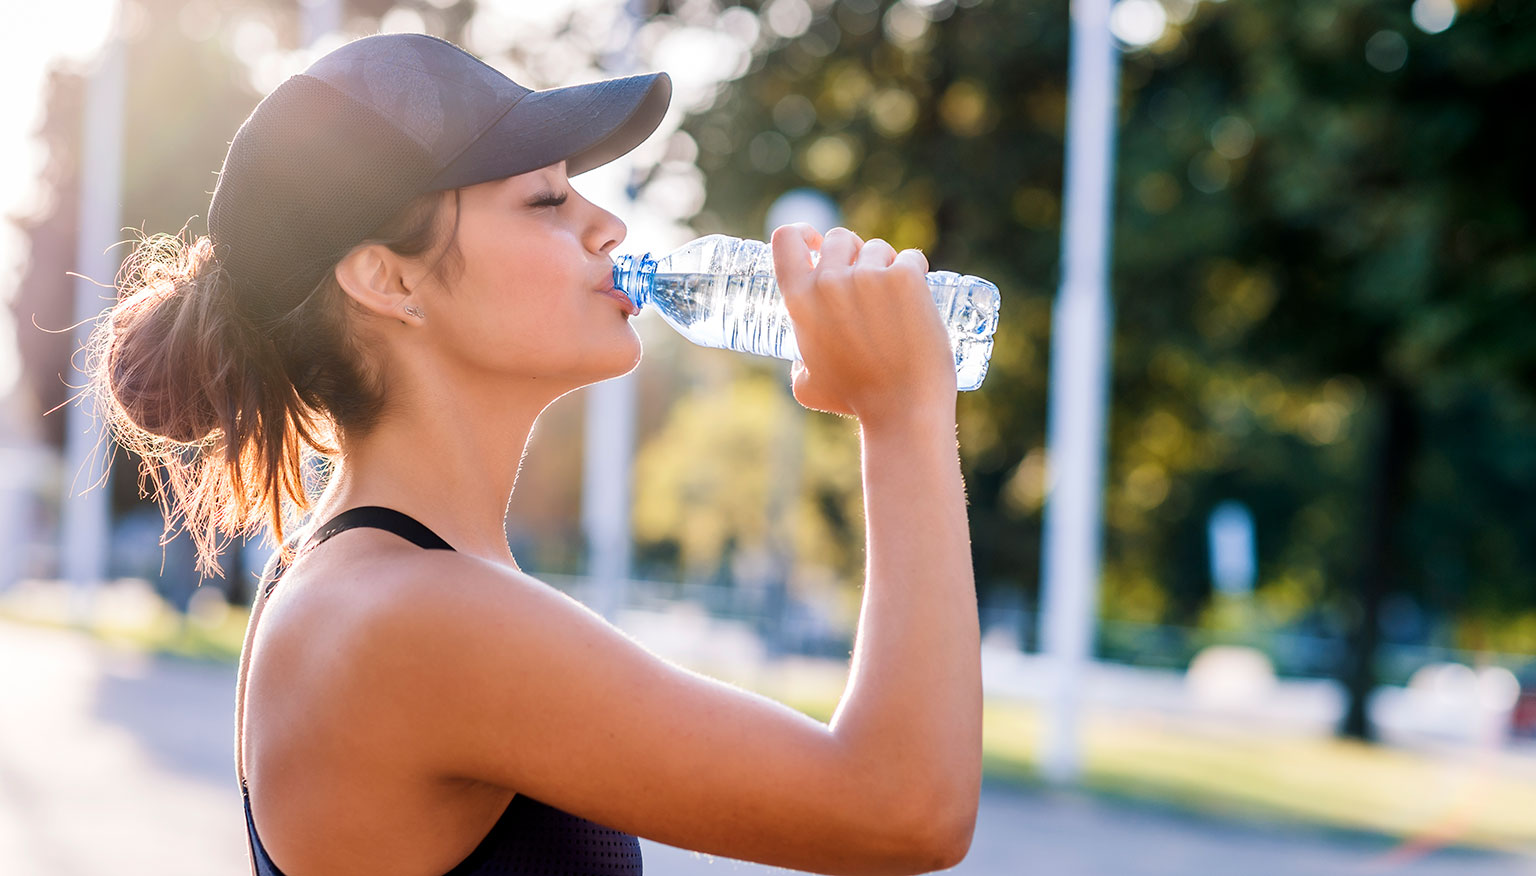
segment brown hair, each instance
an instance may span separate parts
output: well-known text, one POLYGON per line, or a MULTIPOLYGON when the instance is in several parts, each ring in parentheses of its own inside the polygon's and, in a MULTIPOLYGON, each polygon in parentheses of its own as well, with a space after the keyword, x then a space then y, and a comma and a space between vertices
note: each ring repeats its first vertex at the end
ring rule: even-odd
MULTIPOLYGON (((140 493, 153 493, 165 512, 167 538, 179 521, 197 545, 199 573, 218 574, 217 557, 225 537, 256 534, 265 523, 288 560, 285 529, 310 507, 305 480, 306 454, 337 455, 343 434, 365 435, 386 411, 378 364, 364 357, 366 341, 349 317, 349 309, 359 309, 329 271, 301 302, 270 325, 256 326, 235 304, 231 282, 206 235, 189 241, 182 235, 160 234, 141 239, 119 274, 118 300, 93 333, 89 372, 93 394, 118 443, 140 456, 140 493)), ((457 243, 460 198, 454 189, 454 222, 445 235, 441 218, 446 191, 421 194, 361 243, 382 244, 401 256, 419 257, 448 240, 432 265, 431 274, 445 282, 464 267, 457 243)))

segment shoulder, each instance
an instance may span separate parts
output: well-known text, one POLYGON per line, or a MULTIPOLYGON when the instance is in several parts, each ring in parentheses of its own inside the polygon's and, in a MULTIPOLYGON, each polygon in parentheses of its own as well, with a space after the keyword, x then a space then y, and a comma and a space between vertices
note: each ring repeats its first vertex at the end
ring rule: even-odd
POLYGON ((262 630, 269 661, 294 689, 303 690, 310 709, 337 727, 368 728, 355 741, 406 769, 401 756, 434 746, 423 734, 439 727, 431 718, 472 707, 467 698, 476 677, 516 659, 528 660, 527 648, 537 648, 536 635, 587 609, 572 599, 517 570, 454 551, 423 549, 386 532, 357 530, 342 533, 296 563, 277 587, 262 630))
POLYGON ((516 643, 530 648, 557 629, 603 623, 598 615, 569 596, 515 568, 454 551, 423 549, 384 531, 349 531, 332 540, 340 550, 317 552, 304 572, 299 600, 308 603, 301 612, 312 617, 329 617, 335 666, 363 691, 382 687, 382 695, 393 697, 414 685, 432 687, 441 683, 444 675, 469 670, 471 658, 482 656, 493 646, 505 656, 508 634, 517 633, 516 643))
POLYGON ((644 651, 588 607, 563 592, 519 570, 458 553, 414 548, 399 551, 382 549, 351 566, 348 581, 327 581, 362 591, 333 635, 327 697, 350 725, 367 727, 370 746, 411 762, 407 769, 435 779, 470 779, 523 791, 522 776, 505 772, 509 749, 532 742, 525 733, 538 728, 525 719, 531 713, 549 714, 553 704, 576 705, 575 690, 601 689, 603 699, 621 695, 628 684, 652 679, 663 662, 644 651))

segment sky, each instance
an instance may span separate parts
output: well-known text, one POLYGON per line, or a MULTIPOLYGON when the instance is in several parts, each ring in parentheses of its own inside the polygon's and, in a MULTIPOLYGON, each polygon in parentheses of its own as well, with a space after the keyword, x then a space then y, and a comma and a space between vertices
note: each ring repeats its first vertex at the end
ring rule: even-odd
MULTIPOLYGON (((54 0, 8 4, 5 27, 0 29, 0 80, 7 84, 0 92, 0 187, 0 214, 25 214, 35 200, 38 177, 46 157, 31 137, 38 123, 46 71, 51 61, 90 59, 108 31, 111 0, 54 0)), ((0 298, 11 301, 25 258, 25 240, 9 222, 0 222, 0 298)), ((9 308, 0 308, 0 399, 9 394, 18 376, 18 363, 13 342, 14 328, 9 308)))

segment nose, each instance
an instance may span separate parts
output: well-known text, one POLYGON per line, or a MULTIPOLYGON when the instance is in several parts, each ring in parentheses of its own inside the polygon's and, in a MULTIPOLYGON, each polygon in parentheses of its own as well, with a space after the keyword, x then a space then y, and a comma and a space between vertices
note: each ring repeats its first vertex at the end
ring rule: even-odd
POLYGON ((620 244, 627 234, 627 227, 619 217, 606 209, 593 205, 596 215, 590 226, 588 234, 588 245, 592 251, 605 255, 611 255, 612 251, 620 244))

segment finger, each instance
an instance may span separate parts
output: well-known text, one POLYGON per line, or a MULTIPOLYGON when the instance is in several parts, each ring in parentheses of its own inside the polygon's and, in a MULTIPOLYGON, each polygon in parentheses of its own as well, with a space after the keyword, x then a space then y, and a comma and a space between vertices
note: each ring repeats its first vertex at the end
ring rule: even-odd
POLYGON ((897 253, 890 244, 883 240, 875 238, 866 242, 859 252, 855 264, 856 266, 889 267, 894 261, 897 253))
POLYGON ((916 269, 920 273, 926 275, 929 271, 929 265, 925 255, 918 249, 905 249, 896 254, 893 264, 916 269))
POLYGON ((845 266, 852 265, 859 249, 863 244, 863 240, 847 228, 837 227, 828 231, 821 247, 821 263, 837 266, 845 266))
POLYGON ((822 245, 822 235, 807 223, 795 223, 777 227, 770 238, 775 270, 782 291, 787 286, 791 295, 800 288, 800 284, 812 269, 811 251, 822 245))

